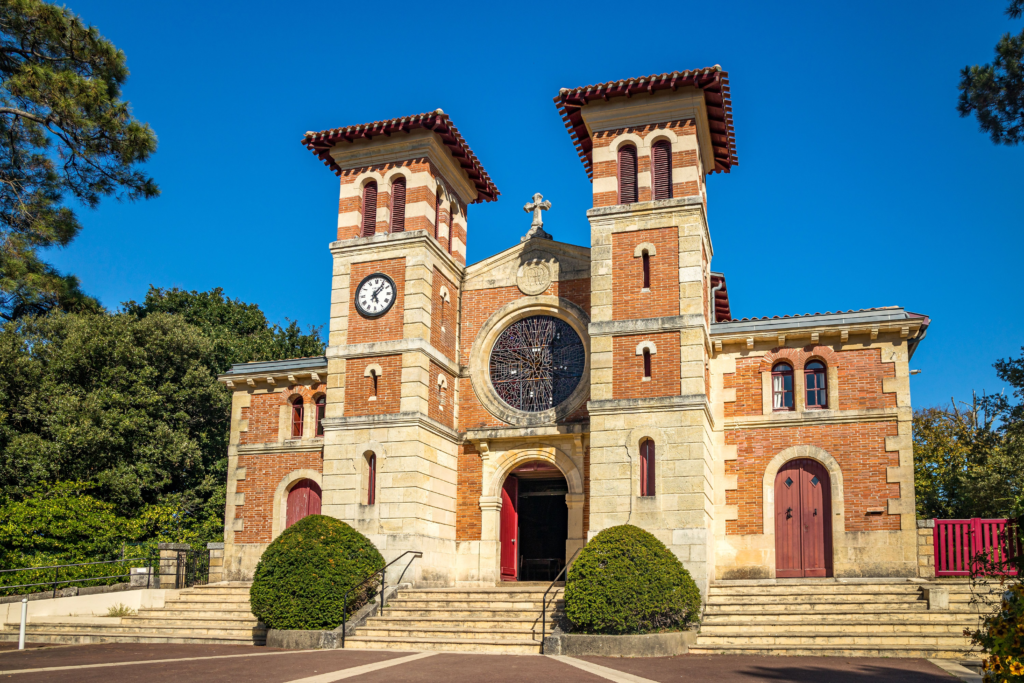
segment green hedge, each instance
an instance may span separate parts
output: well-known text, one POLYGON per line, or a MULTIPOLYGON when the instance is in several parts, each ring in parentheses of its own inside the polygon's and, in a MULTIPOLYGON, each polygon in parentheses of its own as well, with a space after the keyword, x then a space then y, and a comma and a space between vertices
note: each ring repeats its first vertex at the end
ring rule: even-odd
POLYGON ((631 525, 624 525, 604 529, 585 546, 569 571, 565 591, 566 615, 575 630, 586 633, 633 634, 680 628, 699 620, 701 601, 700 592, 688 572, 670 550, 650 533, 631 525))
MULTIPOLYGON (((267 548, 257 565, 250 593, 250 604, 254 615, 270 628, 284 630, 332 630, 341 624, 344 598, 347 591, 373 571, 381 569, 385 563, 381 554, 367 538, 344 522, 323 515, 310 515, 289 527, 267 548)), ((369 585, 349 594, 349 616, 376 595, 376 582, 370 581, 369 585)))

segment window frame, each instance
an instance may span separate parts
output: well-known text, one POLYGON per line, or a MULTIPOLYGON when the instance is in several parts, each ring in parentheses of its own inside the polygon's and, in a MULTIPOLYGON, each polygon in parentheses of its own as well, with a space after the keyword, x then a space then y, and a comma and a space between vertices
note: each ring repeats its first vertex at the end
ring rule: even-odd
POLYGON ((374 179, 364 184, 362 196, 362 224, 360 230, 360 237, 369 237, 374 235, 376 231, 376 219, 377 207, 376 205, 379 194, 377 183, 374 179), (370 200, 370 194, 371 188, 373 193, 372 202, 370 200))
POLYGON ((377 460, 376 453, 371 451, 370 455, 367 459, 367 500, 366 505, 371 506, 375 504, 375 492, 377 469, 377 460))
POLYGON ((644 348, 642 353, 644 377, 645 380, 651 380, 653 375, 652 368, 652 355, 649 348, 644 348))
POLYGON ((652 497, 656 496, 656 445, 653 439, 646 437, 640 441, 640 497, 652 497))
POLYGON ((651 184, 652 200, 658 200, 669 199, 673 198, 672 147, 671 141, 666 139, 660 139, 651 146, 651 184), (665 173, 666 176, 665 189, 666 196, 658 196, 657 188, 660 174, 658 175, 655 160, 655 156, 660 149, 665 149, 667 155, 665 173))
POLYGON ((405 225, 408 190, 407 181, 404 175, 398 175, 392 180, 389 216, 390 229, 390 233, 405 232, 405 225), (396 199, 397 193, 396 189, 400 185, 402 189, 402 196, 400 205, 396 199), (400 221, 396 224, 396 217, 400 217, 400 221), (400 206, 401 210, 395 211, 400 206))
POLYGON ((650 253, 646 249, 641 253, 642 275, 643 278, 642 283, 642 289, 650 291, 651 287, 650 253))
POLYGON ((822 361, 818 359, 812 359, 805 364, 804 369, 804 375, 805 409, 810 410, 827 410, 829 406, 828 391, 827 365, 822 361), (824 403, 811 402, 811 394, 816 394, 816 399, 823 397, 824 403), (813 390, 808 381, 811 378, 815 378, 813 390), (807 367, 814 364, 821 366, 816 368, 809 368, 807 367), (820 387, 818 380, 820 377, 820 387))
POLYGON ((617 165, 616 170, 618 191, 617 192, 618 204, 629 204, 639 202, 639 197, 638 176, 639 172, 638 165, 638 150, 636 145, 630 142, 620 146, 617 151, 617 165), (624 192, 623 171, 627 163, 631 165, 630 170, 632 174, 632 194, 627 197, 624 192), (631 161, 625 158, 625 155, 631 151, 632 156, 631 161))
POLYGON ((302 439, 304 431, 304 402, 303 397, 301 395, 291 398, 291 439, 302 439))
POLYGON ((772 408, 773 412, 791 412, 796 410, 795 377, 793 366, 790 362, 777 362, 772 368, 771 377, 772 403, 772 408), (785 403, 786 394, 790 395, 791 405, 787 407, 785 403), (777 378, 781 379, 783 385, 781 391, 777 387, 777 378), (789 390, 785 389, 785 380, 787 376, 789 379, 789 390), (776 401, 776 397, 782 395, 782 401, 776 401), (785 367, 787 370, 779 370, 780 367, 785 367), (781 406, 776 405, 781 402, 781 406))
POLYGON ((325 416, 326 402, 326 398, 324 395, 320 395, 314 400, 314 405, 316 413, 315 436, 318 437, 324 436, 324 431, 322 422, 325 416))

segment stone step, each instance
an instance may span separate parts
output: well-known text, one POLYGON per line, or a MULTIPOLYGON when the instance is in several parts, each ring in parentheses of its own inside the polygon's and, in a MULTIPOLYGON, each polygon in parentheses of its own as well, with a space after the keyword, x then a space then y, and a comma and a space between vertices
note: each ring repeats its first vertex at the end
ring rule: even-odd
POLYGON ((408 650, 497 652, 506 653, 528 653, 535 654, 540 652, 540 642, 529 640, 442 638, 363 637, 358 635, 346 638, 346 646, 354 648, 408 650))
POLYGON ((690 648, 689 654, 781 656, 802 656, 821 657, 825 656, 844 657, 868 657, 933 658, 958 660, 969 654, 966 650, 934 648, 916 646, 898 650, 887 647, 863 646, 853 646, 835 647, 830 645, 776 646, 756 648, 737 647, 730 645, 703 645, 690 648))
MULTIPOLYGON (((432 608, 441 608, 457 610, 485 609, 490 610, 542 610, 542 601, 460 600, 442 600, 406 598, 399 593, 399 597, 390 599, 387 604, 398 608, 409 609, 432 608)), ((564 603, 560 600, 548 604, 548 608, 560 608, 564 603)))
MULTIPOLYGON (((541 610, 513 610, 465 609, 427 608, 423 607, 417 608, 404 608, 392 607, 389 602, 382 616, 389 617, 419 617, 440 618, 461 621, 468 618, 479 619, 526 619, 531 618, 540 619, 542 615, 541 610)), ((557 613, 555 610, 548 610, 548 620, 554 618, 557 613)))
POLYGON ((171 609, 180 610, 184 609, 193 610, 245 610, 250 608, 250 604, 248 601, 242 602, 230 602, 213 600, 207 601, 200 601, 196 600, 186 601, 181 601, 169 600, 164 602, 164 608, 157 609, 171 609))
POLYGON ((227 628, 196 628, 164 627, 152 626, 143 628, 135 625, 107 625, 101 626, 86 624, 60 623, 62 624, 33 624, 26 627, 34 633, 103 633, 115 635, 128 635, 138 633, 145 633, 162 636, 173 637, 178 636, 228 638, 252 638, 255 631, 264 631, 253 627, 227 628))
MULTIPOLYGON (((500 628, 523 631, 541 630, 541 619, 538 615, 530 618, 511 618, 507 617, 486 619, 460 618, 456 623, 462 627, 469 629, 477 629, 500 628)), ((372 617, 366 621, 366 628, 396 628, 431 629, 438 627, 447 627, 453 625, 453 620, 449 618, 407 617, 391 617, 389 613, 386 617, 372 617)), ((550 631, 553 625, 550 618, 546 627, 550 631)))
MULTIPOLYGON (((782 623, 758 623, 756 627, 758 632, 766 634, 779 634, 804 633, 816 631, 821 627, 840 630, 843 634, 891 634, 911 636, 923 634, 951 635, 962 636, 965 625, 961 623, 910 622, 849 621, 838 622, 826 622, 819 624, 804 622, 782 623)), ((724 623, 705 621, 700 628, 701 637, 724 634, 731 635, 746 632, 743 622, 724 623)))
POLYGON ((931 623, 974 624, 980 619, 980 615, 968 613, 941 611, 895 611, 891 610, 871 611, 836 611, 814 612, 775 611, 767 612, 748 612, 738 611, 705 613, 703 624, 734 623, 743 625, 773 623, 801 623, 814 624, 847 623, 852 621, 872 623, 931 623))
POLYGON ((735 612, 756 613, 767 612, 789 612, 804 613, 842 611, 849 611, 854 610, 859 612, 868 611, 874 612, 913 611, 928 611, 926 602, 914 603, 892 603, 864 602, 860 603, 846 602, 839 604, 831 602, 798 602, 792 601, 777 603, 748 603, 708 604, 705 609, 705 614, 713 614, 718 612, 718 607, 727 608, 722 611, 735 612))
POLYGON ((746 648, 777 646, 827 645, 839 649, 848 645, 859 646, 890 647, 894 649, 903 649, 907 647, 934 647, 946 650, 967 649, 971 646, 969 639, 961 635, 923 634, 890 634, 871 632, 851 634, 841 630, 833 631, 817 630, 777 634, 758 629, 738 629, 733 631, 706 635, 702 632, 698 637, 697 646, 718 645, 728 645, 746 648))
MULTIPOLYGON (((265 634, 258 637, 251 635, 244 637, 196 637, 184 635, 170 636, 141 631, 131 634, 113 634, 101 631, 93 632, 37 632, 33 630, 26 630, 26 641, 34 643, 71 644, 109 643, 165 643, 188 644, 216 644, 239 645, 246 644, 261 645, 265 644, 265 634)), ((0 631, 0 642, 18 641, 19 632, 0 631)))
POLYGON ((257 626, 259 622, 254 616, 250 615, 244 618, 210 618, 202 619, 172 618, 164 616, 144 617, 126 617, 121 624, 139 627, 159 626, 164 627, 172 627, 180 629, 197 628, 252 628, 257 626))
POLYGON ((195 594, 172 596, 168 596, 167 602, 212 602, 216 601, 229 604, 242 603, 248 603, 250 599, 249 593, 230 594, 218 595, 220 594, 196 593, 195 594))
POLYGON ((764 605, 796 602, 805 603, 828 604, 861 603, 882 603, 886 604, 899 603, 904 604, 925 603, 924 599, 918 594, 912 595, 908 594, 875 592, 846 595, 818 594, 769 594, 754 596, 728 594, 709 596, 706 603, 717 605, 748 604, 760 604, 764 605))
POLYGON ((405 627, 395 628, 381 627, 377 625, 369 625, 358 629, 356 635, 369 638, 425 638, 491 640, 513 640, 517 641, 536 640, 539 644, 540 628, 538 624, 535 636, 532 630, 494 628, 474 628, 454 626, 425 628, 411 628, 405 627))
MULTIPOLYGON (((530 600, 539 601, 545 597, 544 591, 513 591, 493 589, 483 589, 475 591, 467 591, 460 589, 414 589, 401 591, 401 595, 405 597, 421 599, 492 600, 491 599, 504 601, 511 600, 519 601, 524 600, 530 600)), ((554 597, 561 597, 564 593, 564 589, 559 588, 546 593, 548 601, 554 597)))
POLYGON ((851 584, 768 585, 728 587, 713 585, 709 588, 708 596, 770 595, 774 596, 789 595, 848 595, 871 594, 903 594, 917 596, 921 594, 921 584, 911 584, 851 584))
POLYGON ((181 619, 234 618, 247 618, 252 616, 251 610, 247 608, 245 609, 199 610, 185 609, 145 609, 139 610, 136 616, 148 618, 156 618, 163 617, 181 619))

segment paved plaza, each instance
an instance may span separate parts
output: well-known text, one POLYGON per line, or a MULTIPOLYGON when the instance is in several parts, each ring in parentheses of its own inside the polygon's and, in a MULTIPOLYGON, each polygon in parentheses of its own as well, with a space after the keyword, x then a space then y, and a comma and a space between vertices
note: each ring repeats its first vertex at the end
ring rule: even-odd
POLYGON ((264 683, 328 683, 345 680, 373 683, 473 682, 518 683, 547 680, 563 683, 673 683, 679 681, 710 681, 725 683, 951 683, 960 680, 925 659, 776 657, 687 655, 665 658, 639 659, 545 657, 537 655, 504 655, 427 652, 351 650, 295 651, 237 646, 129 644, 47 646, 23 651, 0 650, 0 677, 20 683, 52 681, 150 683, 155 679, 209 683, 253 681, 264 683))

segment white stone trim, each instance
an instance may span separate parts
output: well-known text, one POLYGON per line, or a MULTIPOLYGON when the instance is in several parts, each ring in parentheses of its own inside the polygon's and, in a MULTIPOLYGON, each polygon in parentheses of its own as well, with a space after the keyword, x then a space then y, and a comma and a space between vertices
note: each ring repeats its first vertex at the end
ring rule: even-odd
POLYGON ((437 377, 437 384, 439 389, 443 389, 448 390, 448 385, 447 378, 443 374, 439 373, 437 377))
POLYGON ((774 531, 775 515, 774 492, 775 479, 782 466, 789 461, 800 458, 812 459, 822 464, 829 472, 831 491, 831 516, 833 559, 843 557, 845 526, 844 480, 843 474, 838 462, 824 450, 818 447, 809 445, 801 445, 787 448, 775 456, 766 467, 762 484, 762 534, 771 537, 772 563, 770 568, 774 576, 775 567, 774 556, 774 531))
POLYGON ((635 355, 638 356, 642 356, 645 349, 649 351, 650 355, 654 356, 657 352, 656 346, 653 341, 646 340, 641 342, 636 346, 635 355))
POLYGON ((314 481, 321 490, 321 502, 323 506, 323 482, 321 473, 311 469, 298 469, 288 473, 276 487, 273 500, 272 527, 272 540, 276 539, 284 529, 284 525, 287 519, 287 502, 288 494, 295 484, 301 480, 308 479, 314 481))
POLYGON ((441 285, 439 292, 439 297, 444 301, 449 304, 451 303, 451 297, 448 289, 445 285, 441 285))
POLYGON ((645 250, 650 257, 656 255, 656 249, 655 245, 649 242, 645 242, 638 245, 637 246, 634 251, 634 257, 637 258, 641 257, 645 250))
POLYGON ((622 146, 627 143, 633 143, 637 150, 638 158, 641 156, 641 152, 645 147, 644 140, 639 136, 633 133, 622 133, 615 138, 611 144, 607 148, 611 153, 617 157, 617 153, 622 146))
POLYGON ((374 363, 367 366, 364 371, 363 376, 366 377, 372 377, 371 373, 374 372, 376 373, 376 377, 380 378, 382 375, 382 367, 378 364, 374 363))

